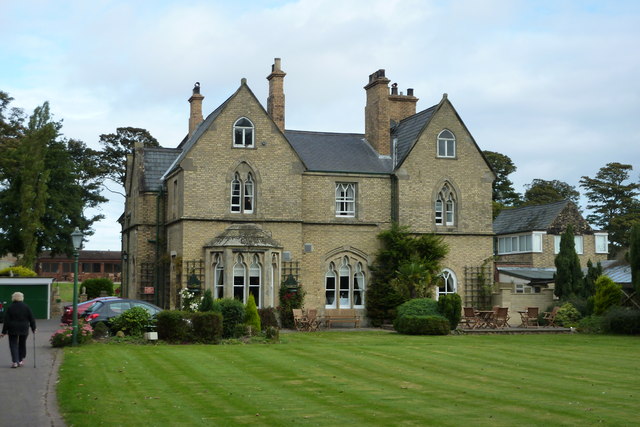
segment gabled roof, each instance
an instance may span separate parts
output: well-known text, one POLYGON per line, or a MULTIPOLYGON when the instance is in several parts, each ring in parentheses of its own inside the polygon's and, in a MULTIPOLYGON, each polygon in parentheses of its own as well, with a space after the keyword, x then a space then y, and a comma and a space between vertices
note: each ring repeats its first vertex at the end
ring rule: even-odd
POLYGON ((362 134, 298 131, 294 130, 285 130, 284 135, 307 167, 309 171, 368 173, 390 173, 392 167, 390 157, 380 157, 367 142, 362 134))
POLYGON ((417 140, 421 132, 433 115, 437 108, 437 104, 427 109, 419 112, 400 121, 391 131, 391 139, 396 139, 397 159, 397 164, 400 164, 408 154, 411 148, 417 140))
POLYGON ((493 223, 493 230, 496 235, 516 233, 530 231, 544 231, 548 229, 556 218, 567 206, 571 202, 567 200, 566 200, 543 205, 529 206, 518 208, 502 210, 493 223))
POLYGON ((161 178, 170 166, 181 153, 181 150, 175 149, 156 147, 142 148, 143 154, 143 173, 141 185, 142 187, 142 191, 159 191, 162 185, 161 178))

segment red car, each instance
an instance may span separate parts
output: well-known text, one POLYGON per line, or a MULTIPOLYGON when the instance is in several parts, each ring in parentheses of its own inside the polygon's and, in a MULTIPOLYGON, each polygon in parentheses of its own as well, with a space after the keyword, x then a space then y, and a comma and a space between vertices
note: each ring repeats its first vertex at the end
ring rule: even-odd
MULTIPOLYGON (((88 308, 96 302, 111 299, 120 298, 115 296, 108 296, 106 297, 100 297, 80 303, 79 302, 77 307, 78 311, 78 318, 80 319, 84 317, 83 314, 88 308)), ((72 317, 73 305, 71 304, 65 306, 61 318, 61 323, 66 324, 72 324, 72 317)))

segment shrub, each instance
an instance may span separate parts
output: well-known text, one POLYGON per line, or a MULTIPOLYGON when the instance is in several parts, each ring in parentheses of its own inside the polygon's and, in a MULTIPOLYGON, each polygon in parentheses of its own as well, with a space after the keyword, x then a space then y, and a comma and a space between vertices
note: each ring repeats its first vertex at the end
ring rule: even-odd
POLYGON ((258 313, 260 317, 261 326, 265 331, 270 327, 279 328, 278 322, 275 309, 271 307, 264 308, 258 309, 258 313))
POLYGON ((93 331, 93 338, 96 339, 100 339, 105 338, 110 335, 109 334, 109 329, 105 324, 104 322, 99 322, 94 326, 93 331))
POLYGON ((439 312, 443 317, 447 318, 450 324, 451 329, 455 329, 459 323, 462 316, 462 301, 460 295, 455 293, 449 294, 441 295, 438 301, 438 306, 439 312))
POLYGON ((400 334, 419 335, 448 335, 451 328, 449 322, 445 317, 438 315, 415 315, 407 314, 399 317, 395 323, 395 328, 400 334))
POLYGON ((219 300, 220 305, 223 318, 223 338, 232 338, 236 336, 236 326, 244 323, 245 309, 244 304, 236 299, 224 298, 219 300))
POLYGON ((579 321, 578 326, 578 331, 582 333, 586 333, 597 334, 604 332, 603 322, 604 320, 602 316, 590 315, 592 316, 585 317, 579 321))
POLYGON ((125 311, 118 316, 112 319, 112 325, 111 327, 113 331, 123 331, 126 335, 133 336, 142 336, 149 325, 153 323, 151 315, 144 307, 136 306, 125 311))
POLYGON ((203 297, 196 292, 191 291, 187 288, 182 288, 179 293, 180 301, 180 306, 182 311, 194 312, 199 310, 203 297))
POLYGON ((267 326, 265 330, 265 337, 270 340, 277 342, 279 341, 279 329, 276 327, 271 326, 267 326))
MULTIPOLYGON (((63 347, 72 345, 73 326, 69 325, 61 325, 60 329, 55 331, 50 338, 50 342, 53 347, 63 347)), ((89 342, 91 339, 93 334, 93 330, 91 326, 84 322, 79 322, 78 329, 77 340, 78 344, 83 344, 89 342)))
POLYGON ((396 319, 394 322, 394 328, 397 320, 406 315, 426 316, 435 315, 439 315, 438 304, 435 300, 428 298, 420 298, 416 299, 413 299, 406 302, 397 307, 397 314, 396 319))
POLYGON ((640 334, 640 310, 635 310, 628 307, 611 307, 603 317, 603 330, 608 333, 634 335, 640 334))
POLYGON ((222 337, 223 321, 222 315, 219 313, 208 311, 206 312, 201 312, 190 314, 191 323, 193 331, 193 337, 196 341, 204 343, 218 343, 222 337))
POLYGON ((559 309, 556 315, 555 320, 556 325, 566 327, 576 327, 581 317, 580 312, 570 303, 564 303, 559 309))
POLYGON ((201 312, 205 312, 214 311, 214 301, 213 299, 211 290, 206 290, 202 299, 200 303, 199 310, 201 312))
POLYGON ((280 304, 278 308, 281 323, 283 328, 294 329, 294 324, 292 310, 302 308, 305 294, 304 289, 296 284, 294 287, 289 287, 292 285, 283 282, 279 291, 279 300, 280 304))
POLYGON ((6 276, 27 277, 35 277, 37 276, 36 272, 26 267, 20 266, 11 266, 13 267, 8 267, 4 269, 0 270, 0 276, 6 276))
POLYGON ((378 327, 385 323, 393 321, 397 315, 397 307, 404 302, 404 301, 395 288, 388 283, 382 283, 374 282, 366 289, 366 314, 370 321, 372 326, 378 327))
POLYGON ((81 284, 82 287, 85 287, 88 300, 89 299, 96 298, 100 296, 101 291, 105 291, 108 296, 109 296, 114 294, 113 290, 114 286, 113 282, 107 278, 92 278, 84 280, 81 284))
POLYGON ((174 310, 164 310, 156 315, 156 330, 158 333, 158 338, 170 342, 187 342, 191 340, 191 328, 189 323, 185 317, 188 313, 174 310))
POLYGON ((594 297, 594 314, 598 315, 602 315, 610 308, 614 306, 619 305, 622 297, 622 291, 621 287, 608 277, 603 275, 596 280, 596 293, 594 297))
POLYGON ((254 295, 250 293, 245 309, 245 324, 251 328, 251 334, 258 334, 261 330, 261 324, 256 305, 254 295))
POLYGON ((590 316, 593 312, 593 299, 574 295, 564 300, 564 302, 571 303, 576 310, 580 313, 581 317, 590 316))

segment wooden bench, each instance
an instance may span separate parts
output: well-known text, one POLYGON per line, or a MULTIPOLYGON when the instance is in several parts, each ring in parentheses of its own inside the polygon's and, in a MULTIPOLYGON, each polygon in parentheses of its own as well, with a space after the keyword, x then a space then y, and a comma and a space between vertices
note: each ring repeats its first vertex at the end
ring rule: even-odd
POLYGON ((360 320, 355 309, 326 309, 324 315, 326 325, 329 329, 333 323, 348 323, 353 322, 355 327, 359 327, 360 320))

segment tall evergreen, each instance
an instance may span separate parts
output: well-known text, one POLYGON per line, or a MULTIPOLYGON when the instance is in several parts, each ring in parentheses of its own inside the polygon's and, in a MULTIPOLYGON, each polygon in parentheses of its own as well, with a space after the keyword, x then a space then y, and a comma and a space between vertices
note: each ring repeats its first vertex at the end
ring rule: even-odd
POLYGON ((630 243, 629 260, 631 268, 632 278, 632 282, 635 290, 640 293, 640 224, 637 223, 632 226, 630 237, 630 243))
POLYGON ((583 274, 580 266, 580 262, 577 254, 575 250, 575 242, 573 228, 570 224, 561 237, 560 246, 560 250, 555 259, 556 272, 555 277, 555 288, 554 292, 557 297, 561 299, 566 299, 570 297, 581 293, 581 289, 583 285, 583 274))
POLYGON ((587 273, 584 278, 584 283, 580 292, 579 295, 583 297, 588 298, 594 295, 596 291, 595 283, 598 278, 603 274, 603 269, 599 261, 595 267, 590 259, 589 259, 587 263, 587 273))

